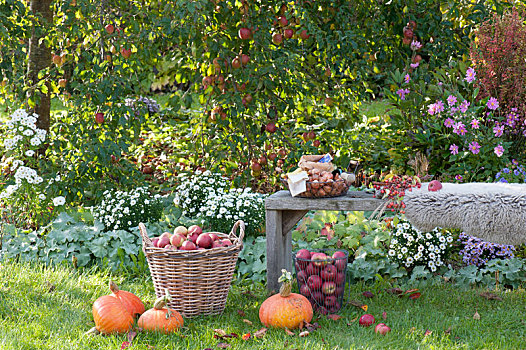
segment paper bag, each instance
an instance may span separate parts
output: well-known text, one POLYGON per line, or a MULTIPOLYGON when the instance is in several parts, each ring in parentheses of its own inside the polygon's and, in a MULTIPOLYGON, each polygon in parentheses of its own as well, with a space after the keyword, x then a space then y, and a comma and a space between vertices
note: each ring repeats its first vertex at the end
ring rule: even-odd
POLYGON ((300 159, 298 166, 302 169, 306 171, 313 169, 317 169, 321 171, 326 171, 331 172, 335 169, 334 165, 330 162, 326 163, 319 163, 317 162, 325 156, 323 155, 303 155, 300 159))

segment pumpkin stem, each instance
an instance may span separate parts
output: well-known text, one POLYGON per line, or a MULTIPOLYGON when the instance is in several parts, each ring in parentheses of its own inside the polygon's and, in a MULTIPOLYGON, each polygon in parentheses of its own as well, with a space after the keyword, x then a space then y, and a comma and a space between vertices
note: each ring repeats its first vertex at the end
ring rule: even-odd
POLYGON ((166 287, 165 290, 165 295, 157 299, 154 304, 154 308, 158 310, 161 310, 166 306, 167 302, 171 301, 172 299, 168 289, 166 287))
POLYGON ((290 295, 291 293, 292 286, 292 282, 293 278, 291 273, 284 269, 282 269, 282 274, 278 280, 278 282, 282 282, 283 283, 281 287, 280 288, 280 294, 282 297, 286 297, 290 295))
POLYGON ((109 285, 109 287, 112 293, 116 293, 119 292, 119 288, 116 284, 116 283, 110 280, 109 285))

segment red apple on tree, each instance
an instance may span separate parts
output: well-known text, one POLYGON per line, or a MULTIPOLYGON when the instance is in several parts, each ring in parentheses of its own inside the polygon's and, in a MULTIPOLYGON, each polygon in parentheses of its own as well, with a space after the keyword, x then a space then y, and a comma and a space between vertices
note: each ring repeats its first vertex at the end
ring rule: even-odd
POLYGON ((276 127, 275 123, 271 122, 267 124, 265 128, 267 132, 271 133, 275 133, 277 131, 277 127, 276 127))
POLYGON ((308 134, 308 139, 313 140, 316 138, 316 133, 314 131, 310 131, 308 134))
POLYGON ((300 38, 303 40, 307 40, 310 36, 304 28, 300 33, 300 38))
POLYGON ((280 25, 284 27, 288 25, 288 21, 286 17, 284 16, 280 16, 279 20, 278 20, 280 25))
POLYGON ((273 161, 277 158, 277 154, 275 153, 271 153, 268 155, 268 159, 271 161, 273 161))
POLYGON ((97 124, 102 124, 104 121, 104 114, 100 112, 97 112, 95 116, 95 120, 97 124))
POLYGON ((108 34, 113 34, 114 30, 114 26, 111 24, 109 24, 105 26, 105 29, 108 34))
POLYGON ((256 171, 254 172, 258 172, 261 171, 262 167, 261 166, 258 162, 253 162, 251 165, 251 170, 256 171))
POLYGON ((282 148, 278 151, 278 155, 283 158, 284 157, 287 155, 286 150, 283 148, 282 148))
POLYGON ((259 163, 262 165, 266 165, 267 163, 267 159, 266 157, 262 155, 259 159, 259 163))
POLYGON ((231 64, 232 66, 232 68, 237 69, 241 67, 241 62, 238 57, 237 57, 233 59, 231 64))
POLYGON ((315 140, 314 142, 313 140, 313 146, 315 147, 319 147, 320 145, 320 141, 319 140, 315 140))
POLYGON ((250 38, 252 34, 251 30, 249 28, 243 27, 244 28, 240 28, 238 32, 238 35, 240 39, 246 40, 250 39, 250 38))
POLYGON ((122 57, 126 59, 130 57, 132 52, 131 49, 127 49, 123 47, 122 47, 120 52, 121 52, 122 57))
POLYGON ((244 65, 248 64, 250 60, 250 56, 246 55, 247 54, 242 54, 241 57, 241 61, 243 65, 244 65))
POLYGON ((279 45, 281 44, 283 40, 283 36, 281 34, 277 33, 276 33, 275 34, 274 33, 272 37, 272 41, 275 45, 279 45))
POLYGON ((332 107, 334 103, 334 100, 332 98, 328 97, 326 98, 325 98, 324 102, 327 107, 332 107))
POLYGON ((62 60, 60 56, 58 55, 53 55, 52 57, 52 61, 55 65, 60 66, 62 65, 62 60))
POLYGON ((246 99, 247 104, 249 104, 253 101, 253 97, 249 94, 246 94, 244 97, 245 101, 246 99))
POLYGON ((294 30, 289 28, 284 30, 284 34, 285 38, 290 39, 292 38, 294 34, 294 30))

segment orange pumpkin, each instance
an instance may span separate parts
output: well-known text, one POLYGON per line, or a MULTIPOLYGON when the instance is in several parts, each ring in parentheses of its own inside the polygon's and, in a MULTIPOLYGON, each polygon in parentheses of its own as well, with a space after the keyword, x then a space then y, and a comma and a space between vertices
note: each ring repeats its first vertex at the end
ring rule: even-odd
POLYGON ((279 293, 270 297, 264 301, 259 310, 259 316, 260 320, 265 326, 270 327, 293 329, 298 328, 302 322, 311 322, 313 315, 313 310, 311 304, 305 296, 295 293, 291 293, 292 275, 283 269, 283 274, 278 281, 284 282, 280 289, 279 293))
POLYGON ((131 292, 120 290, 116 284, 112 281, 109 282, 109 287, 112 293, 109 295, 115 297, 120 300, 126 309, 133 318, 138 314, 140 315, 145 312, 145 307, 141 299, 131 292))
POLYGON ((184 322, 182 317, 178 311, 165 307, 167 302, 171 300, 167 289, 166 291, 166 295, 156 300, 153 308, 143 313, 138 320, 138 326, 144 330, 153 331, 158 331, 166 334, 176 332, 179 328, 183 326, 184 322))
POLYGON ((94 302, 92 309, 93 316, 97 330, 101 333, 105 334, 118 333, 126 333, 132 328, 134 320, 120 300, 112 296, 107 295, 99 298, 94 302))

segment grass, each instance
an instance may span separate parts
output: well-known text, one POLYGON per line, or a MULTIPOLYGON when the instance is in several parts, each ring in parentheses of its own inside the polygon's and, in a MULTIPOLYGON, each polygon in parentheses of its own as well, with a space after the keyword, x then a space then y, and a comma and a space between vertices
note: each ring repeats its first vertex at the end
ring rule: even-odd
MULTIPOLYGON (((288 336, 282 330, 270 329, 262 339, 228 339, 231 349, 526 349, 526 330, 525 323, 526 293, 523 289, 510 292, 497 292, 504 301, 487 300, 478 295, 481 290, 474 289, 462 291, 451 285, 421 288, 422 297, 416 300, 409 300, 381 292, 386 286, 366 287, 359 284, 348 287, 346 295, 355 300, 363 300, 361 293, 371 287, 377 296, 368 300, 369 310, 378 320, 384 310, 387 315, 386 323, 392 328, 392 332, 386 336, 375 335, 372 328, 359 327, 355 318, 361 314, 360 310, 351 306, 345 306, 340 313, 343 318, 335 321, 323 317, 316 321, 322 327, 304 338, 288 336), (476 310, 481 315, 480 321, 472 318, 476 310), (433 332, 426 336, 426 330, 433 332)), ((151 307, 154 297, 152 282, 148 277, 124 279, 96 269, 81 272, 65 267, 48 268, 35 264, 6 262, 0 266, 0 348, 5 350, 42 349, 119 349, 127 335, 99 336, 87 336, 83 334, 93 326, 91 306, 95 298, 108 293, 107 284, 111 277, 124 289, 134 292, 151 307)), ((225 311, 222 315, 185 319, 185 325, 179 334, 168 335, 141 333, 134 339, 130 349, 218 349, 219 340, 213 338, 214 330, 218 328, 241 335, 254 332, 262 327, 258 319, 258 307, 267 295, 261 286, 240 287, 234 286, 231 290, 225 311), (242 293, 246 288, 253 289, 255 297, 242 293), (253 326, 243 322, 243 318, 253 321, 253 326), (237 310, 242 310, 247 314, 241 317, 237 310)))

